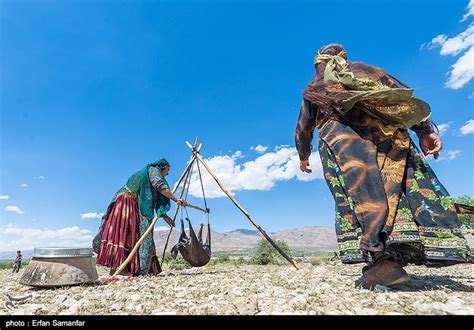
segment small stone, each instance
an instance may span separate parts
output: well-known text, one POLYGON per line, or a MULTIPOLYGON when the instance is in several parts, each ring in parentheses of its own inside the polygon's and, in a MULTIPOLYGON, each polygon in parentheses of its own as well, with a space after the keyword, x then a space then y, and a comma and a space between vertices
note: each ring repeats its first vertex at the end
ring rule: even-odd
POLYGON ((258 309, 257 299, 254 299, 250 298, 244 299, 241 298, 233 302, 234 307, 237 309, 237 313, 240 315, 251 315, 257 313, 258 309))
POLYGON ((78 303, 78 301, 76 301, 76 300, 72 298, 69 298, 65 300, 62 302, 62 306, 63 305, 67 307, 69 307, 78 303))
POLYGON ((60 312, 60 315, 74 315, 78 313, 81 307, 80 303, 78 302, 71 304, 68 308, 60 312))
POLYGON ((304 307, 307 303, 307 298, 302 295, 297 295, 297 296, 290 300, 289 305, 290 307, 295 308, 299 308, 304 307))
POLYGON ((58 296, 57 296, 53 303, 53 304, 57 305, 61 304, 67 300, 67 296, 66 294, 62 294, 58 296))
POLYGON ((186 296, 186 293, 183 289, 182 291, 178 291, 175 295, 176 298, 182 298, 186 296))
POLYGON ((138 294, 132 294, 134 295, 130 296, 130 300, 134 302, 137 302, 141 300, 141 296, 138 294))
POLYGON ((231 291, 231 294, 238 297, 242 297, 243 295, 243 294, 242 290, 238 289, 235 289, 231 291))
POLYGON ((141 313, 143 309, 142 305, 138 304, 140 305, 136 305, 134 309, 136 313, 141 313))
POLYGON ((125 306, 125 310, 128 311, 135 311, 135 309, 136 305, 132 303, 129 303, 131 304, 128 304, 125 306))
POLYGON ((110 310, 115 311, 121 311, 123 309, 123 305, 119 303, 117 303, 113 304, 110 308, 110 310))
POLYGON ((389 288, 385 286, 380 285, 376 285, 373 289, 374 292, 386 292, 390 291, 390 288, 389 288))
POLYGON ((364 308, 354 307, 353 309, 355 314, 358 315, 373 315, 377 314, 377 311, 373 309, 368 308, 364 308))
POLYGON ((150 313, 153 315, 176 315, 176 312, 174 311, 167 311, 155 310, 150 313))
POLYGON ((23 315, 32 315, 45 314, 49 311, 48 310, 44 305, 38 304, 30 304, 23 309, 23 315))

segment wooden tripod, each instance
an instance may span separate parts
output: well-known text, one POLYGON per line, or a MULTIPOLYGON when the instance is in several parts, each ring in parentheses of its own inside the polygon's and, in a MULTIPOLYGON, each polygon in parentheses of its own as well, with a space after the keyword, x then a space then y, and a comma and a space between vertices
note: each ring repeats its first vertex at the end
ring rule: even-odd
MULTIPOLYGON (((209 174, 215 181, 219 187, 231 200, 234 204, 250 221, 278 252, 293 266, 298 269, 297 265, 295 263, 268 235, 254 220, 250 215, 224 187, 210 167, 206 163, 199 154, 202 146, 202 144, 197 145, 198 141, 197 137, 193 146, 187 140, 186 142, 187 146, 191 149, 193 154, 187 166, 178 181, 173 190, 174 194, 184 179, 183 188, 180 194, 180 198, 182 198, 184 194, 186 185, 191 176, 192 168, 196 161, 202 164, 209 174)), ((146 236, 151 233, 158 218, 159 217, 155 217, 146 231, 136 244, 125 261, 117 269, 114 275, 118 275, 123 270, 133 257, 146 236)), ((161 264, 163 264, 165 253, 173 228, 171 227, 166 240, 163 252, 161 264)), ((178 203, 173 218, 174 222, 181 206, 178 203)), ((188 205, 188 206, 208 212, 209 211, 198 207, 188 205)))

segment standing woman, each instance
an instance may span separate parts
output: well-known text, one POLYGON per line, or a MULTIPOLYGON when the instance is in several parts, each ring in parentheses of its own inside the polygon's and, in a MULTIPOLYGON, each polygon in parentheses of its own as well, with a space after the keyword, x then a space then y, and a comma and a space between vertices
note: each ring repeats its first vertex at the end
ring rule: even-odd
POLYGON ((471 261, 470 251, 462 234, 457 214, 467 212, 466 206, 456 204, 436 176, 423 155, 432 155, 437 159, 443 145, 433 122, 429 119, 431 112, 429 105, 412 95, 413 90, 380 68, 360 62, 348 62, 345 49, 336 43, 320 48, 315 58, 316 75, 305 90, 295 134, 296 147, 299 153, 301 171, 311 173, 308 167, 314 129, 319 133, 318 145, 325 178, 336 203, 336 230, 342 263, 368 262, 360 279, 354 285, 369 289, 378 285, 393 286, 407 282, 409 278, 403 267, 409 263, 438 267, 471 261), (408 135, 408 128, 417 134, 422 154, 408 135))
MULTIPOLYGON (((170 208, 170 199, 181 205, 186 206, 186 201, 176 198, 170 190, 169 185, 165 178, 169 174, 170 164, 163 158, 155 162, 148 164, 141 170, 132 175, 124 186, 116 193, 105 214, 102 218, 102 222, 98 233, 93 242, 94 251, 98 254, 97 264, 111 268, 111 274, 123 263, 139 239, 145 232, 151 223, 155 215, 163 218, 170 226, 174 226, 173 220, 166 214, 170 208)), ((135 276, 140 275, 157 274, 162 271, 156 253, 152 232, 142 243, 138 251, 124 270, 123 273, 135 276)))

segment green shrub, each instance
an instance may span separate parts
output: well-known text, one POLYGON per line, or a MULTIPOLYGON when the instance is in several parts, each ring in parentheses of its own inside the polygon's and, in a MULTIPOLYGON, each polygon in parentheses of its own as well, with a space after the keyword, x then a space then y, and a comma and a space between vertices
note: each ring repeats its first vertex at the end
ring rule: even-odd
POLYGON ((162 262, 165 264, 167 264, 171 262, 173 260, 171 256, 171 253, 167 251, 167 253, 166 251, 162 262))
MULTIPOLYGON (((0 270, 7 269, 13 270, 14 261, 10 260, 11 261, 0 261, 0 270)), ((29 260, 25 261, 22 261, 20 270, 28 265, 29 261, 29 260)))
POLYGON ((231 257, 227 254, 223 254, 225 255, 220 255, 218 258, 218 262, 220 263, 224 263, 229 262, 230 258, 231 257))
POLYGON ((191 265, 185 261, 182 257, 179 256, 175 259, 171 259, 171 260, 167 262, 168 267, 173 270, 181 270, 191 268, 191 265))
POLYGON ((228 254, 223 254, 225 255, 219 255, 215 257, 211 258, 210 263, 209 261, 208 266, 224 265, 228 265, 235 266, 247 264, 247 262, 244 257, 241 256, 237 258, 238 257, 232 257, 228 254))
POLYGON ((318 256, 313 256, 309 258, 309 261, 311 265, 316 266, 323 264, 326 264, 336 260, 329 256, 326 256, 320 255, 318 256))
POLYGON ((13 261, 0 261, 0 269, 13 269, 13 261))
POLYGON ((235 263, 238 265, 242 265, 247 263, 247 262, 243 257, 239 257, 239 258, 235 260, 235 263))
MULTIPOLYGON (((277 250, 265 239, 261 239, 258 243, 254 253, 250 261, 251 264, 263 265, 274 264, 280 264, 283 258, 277 250)), ((277 246, 291 258, 291 252, 286 242, 279 240, 275 241, 275 243, 277 246)))

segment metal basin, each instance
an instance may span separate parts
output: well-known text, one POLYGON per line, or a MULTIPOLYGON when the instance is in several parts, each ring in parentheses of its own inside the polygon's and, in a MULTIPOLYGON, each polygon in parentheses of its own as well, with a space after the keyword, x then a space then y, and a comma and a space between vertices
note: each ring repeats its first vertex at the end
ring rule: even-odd
POLYGON ((90 248, 79 248, 49 247, 47 248, 35 248, 33 257, 24 272, 20 280, 20 284, 38 287, 52 287, 76 285, 96 281, 98 276, 93 255, 93 250, 90 248))

